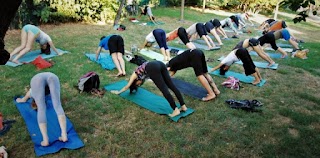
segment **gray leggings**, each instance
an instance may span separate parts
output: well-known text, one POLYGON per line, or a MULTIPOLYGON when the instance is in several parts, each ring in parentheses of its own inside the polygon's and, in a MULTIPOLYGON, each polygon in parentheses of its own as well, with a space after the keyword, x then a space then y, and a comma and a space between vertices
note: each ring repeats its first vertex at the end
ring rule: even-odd
POLYGON ((65 115, 64 111, 61 105, 60 96, 60 85, 59 78, 54 74, 50 72, 44 72, 36 75, 31 79, 31 83, 30 83, 32 91, 32 97, 33 97, 38 108, 38 113, 37 115, 38 123, 45 123, 47 122, 46 113, 45 90, 45 86, 48 85, 50 92, 52 100, 53 107, 56 112, 58 116, 61 115, 65 115))

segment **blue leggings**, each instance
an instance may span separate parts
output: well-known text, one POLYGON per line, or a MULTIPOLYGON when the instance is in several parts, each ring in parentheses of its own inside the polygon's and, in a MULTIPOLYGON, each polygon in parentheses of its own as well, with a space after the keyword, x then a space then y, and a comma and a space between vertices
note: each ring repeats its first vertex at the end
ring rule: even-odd
POLYGON ((166 41, 166 32, 165 34, 164 30, 160 29, 155 29, 153 32, 153 34, 160 48, 164 48, 166 51, 168 48, 166 41))
POLYGON ((23 30, 26 32, 31 32, 35 35, 37 35, 40 31, 41 30, 37 27, 33 25, 27 24, 29 25, 25 25, 22 29, 23 30))
POLYGON ((38 113, 37 115, 38 123, 45 123, 47 122, 46 113, 45 90, 46 85, 49 87, 52 100, 53 107, 56 112, 58 116, 61 115, 65 115, 64 111, 61 105, 60 96, 60 85, 59 78, 54 74, 50 72, 45 72, 37 74, 31 80, 32 97, 33 97, 38 108, 38 113))

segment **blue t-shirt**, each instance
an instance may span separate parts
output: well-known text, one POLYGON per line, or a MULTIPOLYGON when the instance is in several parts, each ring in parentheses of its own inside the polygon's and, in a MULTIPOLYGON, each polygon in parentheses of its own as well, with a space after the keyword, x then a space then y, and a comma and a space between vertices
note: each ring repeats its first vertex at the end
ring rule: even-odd
POLYGON ((109 35, 107 36, 100 41, 99 46, 99 47, 103 47, 105 50, 109 50, 108 46, 108 42, 111 36, 112 36, 114 35, 109 35))

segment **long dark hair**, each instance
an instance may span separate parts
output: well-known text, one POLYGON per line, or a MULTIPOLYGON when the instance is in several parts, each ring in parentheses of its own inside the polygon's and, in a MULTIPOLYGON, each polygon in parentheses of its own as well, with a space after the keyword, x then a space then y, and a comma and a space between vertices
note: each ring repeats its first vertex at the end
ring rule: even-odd
POLYGON ((130 94, 134 92, 134 91, 137 92, 139 86, 137 86, 137 82, 139 81, 143 81, 142 82, 140 85, 140 86, 143 85, 145 80, 143 79, 144 80, 136 79, 135 79, 132 84, 131 84, 129 88, 130 88, 130 94))
POLYGON ((106 36, 102 36, 100 39, 100 41, 104 39, 106 36))
POLYGON ((47 54, 48 55, 52 52, 50 50, 50 46, 47 42, 46 46, 47 45, 45 49, 41 48, 41 53, 43 54, 47 54))

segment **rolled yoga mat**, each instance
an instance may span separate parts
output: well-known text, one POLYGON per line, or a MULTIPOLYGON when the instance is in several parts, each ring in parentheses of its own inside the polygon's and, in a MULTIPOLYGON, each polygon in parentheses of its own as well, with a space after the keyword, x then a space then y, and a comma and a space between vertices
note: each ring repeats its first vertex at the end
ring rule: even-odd
MULTIPOLYGON (((139 87, 137 91, 130 94, 130 91, 128 90, 120 94, 120 98, 121 97, 134 103, 142 107, 158 114, 167 115, 171 113, 173 111, 168 102, 164 97, 156 95, 157 94, 152 93, 147 90, 143 88, 139 87)), ((118 82, 110 84, 104 87, 105 89, 109 91, 114 90, 119 90, 127 84, 127 81, 123 80, 118 82)), ((194 112, 194 110, 188 107, 188 110, 185 112, 181 112, 180 115, 173 117, 168 117, 172 120, 176 122, 181 118, 189 115, 194 112)), ((177 103, 177 107, 180 107, 179 103, 178 105, 177 103)))

